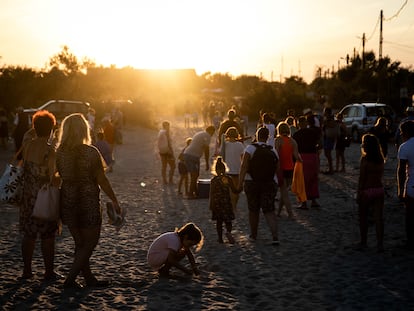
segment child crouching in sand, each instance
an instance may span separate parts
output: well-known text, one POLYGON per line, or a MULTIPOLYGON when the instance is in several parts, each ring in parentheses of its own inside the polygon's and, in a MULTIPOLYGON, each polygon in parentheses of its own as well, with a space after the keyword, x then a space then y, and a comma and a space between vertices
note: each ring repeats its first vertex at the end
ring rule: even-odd
POLYGON ((196 252, 200 250, 202 247, 204 239, 202 231, 193 223, 187 223, 179 229, 177 229, 173 232, 167 232, 162 234, 153 241, 149 248, 147 255, 147 261, 151 267, 159 272, 160 276, 169 276, 169 271, 171 267, 175 267, 190 275, 194 274, 197 275, 199 274, 194 257, 190 248, 197 245, 196 252), (186 255, 193 269, 189 269, 179 263, 186 255))

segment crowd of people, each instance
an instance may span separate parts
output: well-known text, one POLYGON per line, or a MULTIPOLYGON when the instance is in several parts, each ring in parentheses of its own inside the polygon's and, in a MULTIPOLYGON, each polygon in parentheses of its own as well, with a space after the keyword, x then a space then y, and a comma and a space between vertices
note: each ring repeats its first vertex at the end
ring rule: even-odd
MULTIPOLYGON (((294 219, 289 193, 296 183, 303 182, 303 194, 298 196, 297 209, 319 208, 319 188, 320 158, 322 151, 327 161, 326 174, 345 172, 346 129, 340 114, 334 115, 330 108, 326 107, 320 119, 308 109, 298 118, 290 110, 286 119, 278 122, 272 112, 262 112, 252 142, 246 142, 246 132, 235 116, 239 115, 233 106, 227 112, 227 118, 217 126, 209 125, 185 140, 185 146, 177 157, 179 174, 178 193, 187 199, 199 199, 198 179, 203 155, 206 170, 210 171, 210 143, 216 133, 216 139, 209 193, 209 205, 212 220, 216 223, 217 241, 223 244, 223 224, 226 230, 224 235, 231 244, 237 243, 232 233, 233 222, 237 217, 237 206, 240 192, 244 191, 247 201, 250 232, 249 238, 254 242, 257 238, 261 211, 270 230, 272 245, 280 245, 277 218, 282 216, 284 207, 289 218, 294 219), (335 168, 332 153, 336 150, 336 164, 335 168), (280 204, 276 213, 276 201, 280 204), (296 175, 298 167, 302 170, 296 175)), ((64 283, 65 288, 79 290, 84 286, 76 280, 81 274, 87 286, 100 287, 109 285, 108 280, 99 280, 93 275, 89 260, 99 241, 102 222, 100 199, 101 190, 107 195, 115 212, 121 215, 123 211, 105 173, 112 171, 114 145, 122 142, 122 117, 117 110, 114 115, 103 119, 101 129, 95 126, 95 114, 92 109, 87 117, 77 113, 67 116, 58 127, 54 115, 46 111, 36 112, 32 117, 30 130, 23 114, 16 113, 15 149, 23 163, 24 173, 23 198, 20 210, 19 222, 23 237, 21 246, 23 263, 22 279, 32 278, 32 260, 36 239, 40 237, 45 269, 44 280, 52 280, 63 277, 54 271, 55 236, 60 230, 60 222, 39 220, 31 216, 38 192, 43 184, 49 183, 60 186, 61 204, 61 222, 67 226, 74 241, 74 261, 64 283)), ((368 218, 370 213, 374 215, 378 252, 384 252, 384 226, 383 220, 384 194, 383 175, 390 135, 386 128, 386 119, 380 117, 370 132, 362 137, 360 169, 356 199, 359 207, 360 235, 359 250, 367 247, 368 218)), ((160 235, 150 246, 147 257, 149 265, 162 275, 169 275, 170 268, 175 267, 189 274, 199 274, 191 248, 195 246, 201 248, 203 241, 203 232, 194 223, 186 223, 178 230, 160 235), (188 269, 179 262, 186 256, 192 268, 188 269)), ((399 126, 400 143, 398 151, 398 196, 406 204, 406 248, 414 250, 414 121, 406 118, 399 126)), ((176 162, 170 122, 164 121, 157 137, 157 146, 161 162, 161 176, 164 186, 174 185, 176 162)))
MULTIPOLYGON (((185 190, 185 198, 192 199, 198 198, 198 186, 197 182, 200 171, 200 160, 203 154, 207 171, 210 161, 209 146, 212 138, 216 133, 216 139, 209 199, 212 219, 216 221, 218 241, 223 244, 223 223, 226 230, 226 237, 230 243, 236 243, 231 233, 233 220, 237 217, 237 204, 240 191, 245 191, 249 210, 250 238, 254 241, 257 237, 257 229, 260 211, 262 211, 271 232, 273 244, 279 245, 277 217, 282 217, 284 208, 290 220, 294 218, 289 193, 292 189, 292 183, 296 183, 294 176, 301 176, 303 183, 302 195, 297 195, 297 209, 320 208, 319 173, 330 175, 345 172, 345 149, 351 144, 341 113, 334 114, 330 107, 325 107, 321 116, 306 108, 298 118, 290 109, 285 120, 277 122, 274 113, 261 111, 253 141, 247 144, 236 108, 232 106, 227 112, 227 119, 222 120, 218 126, 211 125, 187 139, 187 144, 179 156, 180 172, 179 194, 181 194, 182 181, 190 179, 189 191, 185 190), (264 145, 274 153, 277 163, 273 171, 271 159, 266 162, 264 145), (272 177, 258 177, 261 166, 265 166, 272 177), (322 153, 326 160, 326 170, 321 169, 320 165, 322 153), (300 163, 300 175, 294 174, 296 163, 300 163), (255 153, 258 161, 262 165, 254 165, 255 153)), ((378 252, 383 252, 383 215, 384 196, 383 173, 388 150, 388 144, 392 137, 385 117, 379 117, 374 126, 362 137, 360 170, 357 193, 359 212, 361 238, 357 248, 364 249, 367 243, 368 214, 373 214, 376 225, 378 252)), ((405 199, 411 191, 403 192, 406 183, 412 183, 412 179, 402 179, 404 169, 410 174, 413 164, 403 157, 411 157, 410 153, 404 152, 401 156, 399 151, 400 167, 399 172, 400 198, 407 203, 411 201, 405 199)), ((411 134, 402 124, 409 119, 404 119, 401 123, 402 146, 406 146, 411 134)), ((411 231, 407 231, 407 247, 413 248, 411 231)), ((165 165, 166 161, 162 161, 162 175, 164 183, 168 183, 165 177, 165 165)), ((407 207, 407 220, 413 218, 411 209, 407 207)), ((173 176, 175 165, 171 165, 170 176, 173 176)), ((172 143, 168 134, 169 150, 172 143)), ((410 113, 413 107, 408 107, 406 113, 410 113)), ((407 228, 413 227, 412 223, 408 222, 407 228)), ((160 135, 165 131, 164 123, 160 135)), ((160 152, 161 159, 165 156, 160 152)), ((172 159, 174 154, 169 151, 172 159)))

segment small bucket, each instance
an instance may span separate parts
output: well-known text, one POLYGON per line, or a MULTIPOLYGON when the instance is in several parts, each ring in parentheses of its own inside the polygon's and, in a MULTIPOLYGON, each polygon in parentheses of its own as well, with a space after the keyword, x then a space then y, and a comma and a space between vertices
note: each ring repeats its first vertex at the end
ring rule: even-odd
POLYGON ((209 198, 210 186, 210 179, 199 179, 197 183, 198 185, 198 198, 209 198))

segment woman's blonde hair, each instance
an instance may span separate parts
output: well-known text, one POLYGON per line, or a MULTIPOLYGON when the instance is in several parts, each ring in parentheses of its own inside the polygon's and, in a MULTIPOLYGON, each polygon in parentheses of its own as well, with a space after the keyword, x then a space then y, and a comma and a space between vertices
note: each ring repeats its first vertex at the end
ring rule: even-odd
POLYGON ((70 149, 74 147, 83 144, 91 145, 91 139, 89 127, 87 122, 85 118, 82 114, 78 113, 74 113, 64 118, 62 122, 60 131, 59 132, 59 146, 63 146, 70 149))
POLYGON ((277 127, 277 131, 279 135, 289 135, 290 133, 290 128, 288 124, 289 123, 283 122, 279 122, 278 126, 277 127))
POLYGON ((240 137, 239 133, 236 127, 230 127, 226 130, 225 135, 228 138, 232 138, 239 139, 240 137))

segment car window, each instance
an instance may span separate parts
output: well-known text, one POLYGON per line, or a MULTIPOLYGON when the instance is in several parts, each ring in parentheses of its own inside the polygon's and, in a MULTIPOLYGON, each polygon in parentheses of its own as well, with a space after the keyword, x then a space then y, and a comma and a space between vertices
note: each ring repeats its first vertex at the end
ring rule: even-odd
POLYGON ((385 107, 378 107, 376 116, 384 116, 386 115, 385 111, 385 107))
POLYGON ((361 115, 359 107, 352 106, 354 107, 351 107, 349 115, 351 117, 360 117, 360 113, 361 115))
POLYGON ((344 119, 345 118, 349 117, 350 108, 348 107, 346 108, 344 108, 341 113, 342 113, 344 119))
POLYGON ((379 115, 378 114, 378 109, 375 107, 368 107, 366 110, 367 117, 371 117, 379 115))
POLYGON ((62 109, 62 111, 68 114, 74 113, 77 112, 83 112, 82 106, 80 104, 72 103, 64 103, 62 109))
POLYGON ((371 117, 375 117, 384 116, 385 114, 385 112, 384 107, 373 107, 372 109, 371 107, 367 113, 367 116, 371 117))
POLYGON ((61 111, 61 103, 57 102, 54 102, 50 104, 46 107, 46 110, 55 115, 60 111, 61 111))

